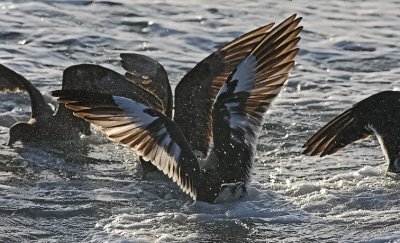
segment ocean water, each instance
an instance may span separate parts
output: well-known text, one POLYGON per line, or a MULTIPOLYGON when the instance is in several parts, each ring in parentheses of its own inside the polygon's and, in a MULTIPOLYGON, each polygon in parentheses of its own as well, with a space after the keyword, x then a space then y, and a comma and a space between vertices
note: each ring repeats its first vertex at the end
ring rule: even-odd
POLYGON ((95 63, 122 72, 119 62, 119 52, 134 52, 151 56, 165 66, 174 88, 180 78, 199 61, 225 43, 242 34, 270 22, 279 22, 296 12, 303 17, 304 30, 301 34, 300 53, 290 79, 266 115, 258 149, 252 181, 248 197, 232 204, 212 205, 193 201, 168 180, 158 178, 142 179, 135 155, 128 150, 108 141, 98 133, 75 143, 39 143, 26 145, 18 144, 13 148, 2 145, 8 141, 8 127, 18 120, 27 120, 30 114, 29 97, 25 94, 0 93, 0 242, 280 242, 395 242, 400 241, 400 185, 398 177, 385 174, 387 165, 375 138, 356 143, 333 155, 322 158, 301 156, 301 145, 321 126, 357 101, 383 90, 399 90, 400 60, 400 2, 396 0, 378 1, 369 0, 357 1, 334 0, 330 1, 248 1, 228 0, 114 1, 30 1, 16 0, 0 2, 0 62, 22 74, 34 83, 52 103, 50 91, 60 88, 63 68, 80 63, 95 63))

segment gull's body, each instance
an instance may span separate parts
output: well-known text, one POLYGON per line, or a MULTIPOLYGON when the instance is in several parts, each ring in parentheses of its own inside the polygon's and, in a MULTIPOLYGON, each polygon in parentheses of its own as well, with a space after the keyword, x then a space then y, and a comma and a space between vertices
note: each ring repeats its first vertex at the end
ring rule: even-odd
POLYGON ((275 27, 270 24, 248 33, 226 45, 206 58, 184 77, 176 87, 175 98, 175 112, 173 121, 168 115, 137 100, 113 95, 77 90, 61 90, 52 92, 55 96, 78 116, 96 125, 112 140, 129 147, 172 179, 186 193, 196 200, 212 203, 218 203, 236 200, 243 196, 250 181, 258 136, 261 129, 263 117, 272 100, 276 97, 289 75, 289 71, 294 65, 294 57, 300 52, 296 47, 301 29, 298 25, 301 19, 294 15, 275 27), (200 162, 196 156, 196 150, 208 155, 205 162, 200 162))

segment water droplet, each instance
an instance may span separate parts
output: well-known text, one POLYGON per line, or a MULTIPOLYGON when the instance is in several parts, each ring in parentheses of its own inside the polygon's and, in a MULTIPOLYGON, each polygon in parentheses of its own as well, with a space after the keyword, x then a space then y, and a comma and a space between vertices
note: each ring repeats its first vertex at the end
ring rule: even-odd
POLYGON ((27 43, 27 39, 22 39, 24 40, 20 40, 16 43, 19 45, 25 45, 27 43))

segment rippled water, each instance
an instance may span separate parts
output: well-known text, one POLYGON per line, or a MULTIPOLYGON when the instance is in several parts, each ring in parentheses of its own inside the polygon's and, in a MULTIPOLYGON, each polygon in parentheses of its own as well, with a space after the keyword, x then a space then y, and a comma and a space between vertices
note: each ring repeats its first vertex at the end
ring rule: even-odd
MULTIPOLYGON (((163 242, 229 241, 233 242, 278 241, 358 241, 377 242, 400 241, 400 188, 398 179, 385 176, 386 164, 376 141, 370 140, 357 143, 336 154, 322 159, 300 155, 302 143, 331 118, 361 99, 382 90, 399 90, 400 58, 400 2, 395 0, 381 1, 237 1, 139 1, 24 1, 15 0, 0 2, 0 62, 23 74, 50 98, 49 91, 59 88, 63 68, 80 63, 97 63, 121 72, 119 52, 137 52, 153 57, 166 67, 174 86, 187 70, 222 44, 248 31, 272 21, 279 22, 295 12, 304 17, 301 47, 296 66, 285 88, 268 113, 260 140, 252 184, 248 197, 237 203, 218 205, 194 203, 167 180, 157 179, 141 180, 135 156, 131 153, 97 135, 85 138, 77 144, 51 144, 41 143, 24 146, 20 144, 12 149, 1 145, 0 158, 0 241, 69 241, 102 242, 106 241, 163 242)), ((8 139, 8 128, 15 120, 26 120, 30 112, 28 95, 20 94, 0 94, 0 145, 8 139)))

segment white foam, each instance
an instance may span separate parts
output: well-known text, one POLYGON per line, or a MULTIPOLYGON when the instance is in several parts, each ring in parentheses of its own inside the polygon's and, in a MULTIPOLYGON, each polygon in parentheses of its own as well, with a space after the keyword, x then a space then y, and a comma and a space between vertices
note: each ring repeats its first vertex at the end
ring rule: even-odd
POLYGON ((157 213, 143 213, 137 212, 133 214, 127 213, 123 213, 102 221, 97 224, 97 228, 101 229, 109 234, 117 234, 127 238, 140 239, 146 242, 150 241, 157 242, 175 241, 180 242, 198 241, 200 239, 208 239, 209 235, 202 233, 193 233, 193 227, 199 224, 205 224, 223 222, 229 223, 241 222, 239 220, 249 219, 272 224, 288 224, 308 222, 310 220, 309 214, 295 206, 277 194, 269 191, 264 191, 252 186, 248 190, 249 196, 235 203, 217 204, 210 204, 202 202, 196 202, 185 205, 183 208, 169 212, 164 211, 157 213))

